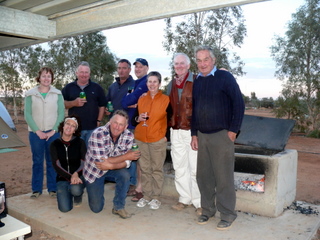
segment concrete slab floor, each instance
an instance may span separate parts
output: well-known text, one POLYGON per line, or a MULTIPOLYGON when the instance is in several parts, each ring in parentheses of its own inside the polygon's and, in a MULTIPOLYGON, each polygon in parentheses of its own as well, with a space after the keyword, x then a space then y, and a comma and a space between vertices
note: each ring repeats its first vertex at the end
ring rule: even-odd
MULTIPOLYGON (((302 240, 311 239, 315 234, 320 225, 320 215, 313 214, 307 215, 299 213, 293 210, 287 210, 280 216, 276 218, 271 218, 254 215, 247 213, 239 212, 238 217, 229 230, 223 231, 216 230, 216 226, 219 221, 219 215, 215 218, 210 219, 206 225, 198 225, 194 207, 189 207, 180 212, 175 211, 171 209, 171 205, 176 204, 176 199, 165 197, 161 199, 162 204, 159 210, 152 210, 147 207, 143 208, 136 207, 135 203, 131 202, 129 196, 127 199, 126 211, 135 214, 129 219, 122 219, 111 213, 112 205, 112 201, 114 194, 114 183, 109 183, 105 185, 105 206, 102 212, 97 214, 92 212, 89 208, 86 193, 84 196, 82 205, 67 213, 63 213, 58 210, 56 199, 52 199, 45 191, 38 199, 30 199, 30 194, 17 196, 7 199, 7 203, 10 215, 32 226, 40 228, 52 235, 59 236, 67 240, 100 239, 123 240, 132 239, 147 240, 145 239, 162 240, 213 239, 262 240, 289 240, 302 240)), ((320 211, 320 206, 314 205, 310 205, 315 211, 320 211)))

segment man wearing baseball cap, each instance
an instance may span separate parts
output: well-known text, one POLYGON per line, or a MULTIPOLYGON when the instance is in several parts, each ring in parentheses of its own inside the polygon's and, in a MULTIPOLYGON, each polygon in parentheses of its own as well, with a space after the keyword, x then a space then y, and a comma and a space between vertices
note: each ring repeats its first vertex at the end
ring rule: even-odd
MULTIPOLYGON (((147 81, 147 74, 149 69, 149 65, 146 59, 142 58, 137 58, 133 64, 135 67, 134 71, 137 78, 139 79, 135 80, 135 85, 133 90, 130 94, 129 92, 123 97, 122 102, 122 106, 128 113, 130 119, 128 129, 133 132, 135 127, 131 125, 131 120, 134 115, 135 114, 138 100, 142 94, 147 92, 148 90, 146 83, 147 81)), ((132 201, 136 202, 143 197, 141 184, 140 179, 140 169, 138 165, 135 170, 136 161, 135 163, 134 161, 129 170, 131 174, 131 185, 128 192, 128 196, 133 196, 132 201), (138 174, 138 179, 137 177, 138 174)))

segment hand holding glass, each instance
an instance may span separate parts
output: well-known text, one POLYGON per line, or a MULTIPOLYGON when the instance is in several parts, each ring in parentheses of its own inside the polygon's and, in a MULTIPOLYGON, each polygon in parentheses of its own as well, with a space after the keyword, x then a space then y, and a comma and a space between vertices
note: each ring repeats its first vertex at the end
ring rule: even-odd
POLYGON ((145 119, 143 125, 141 125, 146 127, 149 125, 146 124, 146 120, 148 120, 149 119, 148 112, 145 112, 144 115, 145 115, 144 118, 145 119))

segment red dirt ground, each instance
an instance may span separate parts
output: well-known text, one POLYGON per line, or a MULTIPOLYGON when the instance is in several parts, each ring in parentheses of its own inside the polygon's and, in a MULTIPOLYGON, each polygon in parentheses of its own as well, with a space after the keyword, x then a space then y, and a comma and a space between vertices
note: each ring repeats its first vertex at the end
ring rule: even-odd
MULTIPOLYGON (((288 149, 296 149, 298 152, 298 168, 297 191, 296 200, 306 201, 306 202, 319 205, 320 203, 320 193, 319 189, 320 185, 320 179, 319 175, 320 171, 320 139, 307 138, 302 134, 292 133, 286 147, 288 149)), ((19 148, 19 151, 7 153, 3 153, 0 155, 1 167, 1 172, 0 181, 6 182, 7 197, 10 197, 31 192, 31 168, 32 164, 31 155, 28 138, 28 131, 27 126, 22 117, 19 123, 16 126, 18 136, 28 145, 25 147, 19 148)), ((30 240, 42 239, 45 240, 64 240, 61 238, 53 237, 41 230, 32 228, 33 233, 25 237, 25 239, 30 240)), ((273 117, 269 110, 248 110, 245 114, 268 117, 273 117)), ((320 240, 320 232, 318 229, 318 236, 315 236, 314 240, 320 240)))

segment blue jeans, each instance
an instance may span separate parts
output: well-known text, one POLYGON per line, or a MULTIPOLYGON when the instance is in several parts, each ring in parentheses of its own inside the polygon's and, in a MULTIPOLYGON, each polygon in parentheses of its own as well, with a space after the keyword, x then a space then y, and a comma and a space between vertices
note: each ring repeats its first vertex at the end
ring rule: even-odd
POLYGON ((57 195, 58 209, 62 212, 67 212, 73 209, 73 197, 75 202, 80 201, 82 200, 82 196, 85 186, 84 182, 85 182, 83 177, 81 175, 80 179, 81 178, 83 182, 83 184, 72 184, 71 185, 69 181, 58 181, 57 184, 57 195))
POLYGON ((136 185, 137 183, 137 161, 132 161, 130 167, 129 166, 128 170, 130 174, 130 185, 136 185))
POLYGON ((86 187, 87 189, 89 206, 92 211, 97 213, 103 210, 105 198, 104 200, 104 187, 105 181, 112 181, 116 183, 115 194, 113 201, 115 211, 116 210, 125 209, 125 201, 126 197, 130 184, 130 174, 127 168, 121 168, 123 169, 110 170, 101 177, 96 179, 93 183, 88 183, 86 180, 86 187))
MULTIPOLYGON (((43 186, 44 170, 44 157, 46 160, 46 168, 47 188, 49 192, 56 191, 56 172, 53 167, 51 160, 50 153, 50 144, 61 135, 59 133, 55 133, 48 141, 44 139, 39 138, 36 133, 29 132, 29 140, 31 148, 33 164, 32 167, 32 192, 38 192, 42 193, 43 186)), ((48 132, 50 131, 45 131, 48 132)))
POLYGON ((81 137, 85 142, 87 147, 88 145, 88 141, 91 135, 94 130, 94 129, 92 130, 82 130, 81 133, 81 137))

